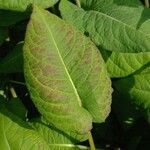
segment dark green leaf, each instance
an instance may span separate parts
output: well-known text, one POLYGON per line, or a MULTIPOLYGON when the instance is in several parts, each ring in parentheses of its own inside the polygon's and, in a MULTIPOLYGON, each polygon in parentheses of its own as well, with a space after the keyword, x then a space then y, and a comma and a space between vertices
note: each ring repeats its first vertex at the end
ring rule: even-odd
POLYGON ((12 73, 19 72, 23 72, 23 56, 22 52, 23 42, 22 42, 18 44, 17 44, 11 52, 10 50, 10 53, 4 58, 0 61, 0 73, 12 73))
POLYGON ((12 11, 0 10, 0 26, 8 26, 16 24, 16 23, 25 19, 29 18, 29 14, 28 13, 16 12, 12 11))
POLYGON ((27 119, 26 118, 27 112, 27 110, 21 101, 21 99, 17 98, 12 98, 11 100, 6 103, 6 108, 11 112, 22 119, 23 120, 27 119))
POLYGON ((4 28, 0 27, 0 46, 8 36, 8 31, 4 28))
POLYGON ((122 96, 126 96, 129 97, 134 105, 140 107, 142 112, 144 112, 147 119, 148 121, 150 118, 150 64, 148 64, 144 66, 144 69, 141 69, 134 74, 130 76, 119 80, 115 82, 114 83, 114 84, 117 89, 122 95, 122 96))

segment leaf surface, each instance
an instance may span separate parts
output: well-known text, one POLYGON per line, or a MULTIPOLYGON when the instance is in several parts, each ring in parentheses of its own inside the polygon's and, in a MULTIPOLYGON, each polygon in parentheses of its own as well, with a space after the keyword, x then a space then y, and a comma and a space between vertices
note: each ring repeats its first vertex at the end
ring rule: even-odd
POLYGON ((73 27, 57 17, 35 6, 30 22, 28 26, 25 40, 24 53, 24 63, 26 83, 33 101, 41 114, 53 125, 64 132, 69 131, 79 134, 86 134, 91 128, 92 124, 92 120, 95 122, 103 122, 108 115, 110 111, 111 95, 112 92, 110 79, 108 78, 103 59, 98 50, 91 41, 73 27))
MULTIPOLYGON (((144 20, 143 24, 145 24, 144 27, 142 26, 140 21, 140 27, 135 26, 135 24, 131 24, 128 22, 123 20, 128 20, 124 17, 130 17, 130 15, 124 16, 126 15, 120 15, 120 9, 116 11, 115 9, 113 10, 109 13, 109 12, 113 7, 113 0, 109 1, 103 1, 99 0, 95 1, 88 1, 87 3, 93 2, 94 6, 90 5, 90 6, 92 10, 85 11, 84 9, 80 8, 73 4, 65 0, 62 0, 60 4, 60 9, 62 17, 69 22, 70 22, 88 35, 97 46, 110 51, 117 52, 129 53, 144 52, 149 52, 150 50, 150 27, 149 29, 150 21, 150 9, 146 10, 146 16, 147 20, 144 20), (104 6, 104 11, 103 9, 104 6)), ((138 6, 140 13, 141 14, 136 16, 137 9, 136 11, 133 6, 133 8, 124 7, 125 10, 134 13, 134 17, 138 17, 139 18, 145 10, 143 6, 138 6)), ((138 25, 138 22, 132 21, 138 25)), ((121 14, 123 14, 122 11, 121 14)))
POLYGON ((21 11, 25 11, 27 8, 28 7, 32 5, 30 4, 35 4, 41 7, 46 8, 53 6, 54 4, 58 2, 58 0, 41 0, 43 1, 39 0, 0 0, 0 9, 9 10, 21 11))
POLYGON ((111 78, 118 78, 125 77, 131 74, 132 74, 138 70, 149 62, 150 62, 150 54, 149 52, 133 53, 124 53, 110 52, 103 50, 101 50, 102 55, 106 63, 108 73, 111 78))

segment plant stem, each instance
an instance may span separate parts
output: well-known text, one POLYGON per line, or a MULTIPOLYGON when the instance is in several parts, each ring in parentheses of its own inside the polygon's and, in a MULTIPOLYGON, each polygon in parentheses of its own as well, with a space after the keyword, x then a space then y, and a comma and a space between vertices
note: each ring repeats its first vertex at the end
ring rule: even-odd
POLYGON ((145 0, 145 5, 148 9, 150 5, 149 3, 149 0, 145 0))
POLYGON ((12 87, 11 86, 10 91, 11 93, 13 98, 17 98, 18 97, 14 88, 12 87))
POLYGON ((92 131, 89 131, 88 136, 89 143, 90 145, 90 149, 92 150, 96 150, 93 138, 91 132, 92 131))
POLYGON ((12 80, 8 81, 15 84, 17 84, 25 86, 25 83, 17 81, 12 80))
POLYGON ((76 3, 78 7, 81 7, 80 0, 76 0, 76 3))

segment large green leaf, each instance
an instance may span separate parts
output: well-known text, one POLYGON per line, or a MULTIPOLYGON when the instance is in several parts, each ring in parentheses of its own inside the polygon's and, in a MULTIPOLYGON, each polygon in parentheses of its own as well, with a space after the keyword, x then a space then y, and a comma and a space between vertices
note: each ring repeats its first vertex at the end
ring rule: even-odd
POLYGON ((7 29, 0 27, 0 46, 2 44, 7 37, 8 35, 8 33, 7 29))
POLYGON ((12 11, 0 10, 0 26, 9 26, 14 24, 25 19, 29 18, 29 13, 25 12, 27 13, 23 12, 18 12, 12 11))
POLYGON ((110 79, 108 78, 104 62, 98 50, 91 41, 73 27, 57 17, 35 6, 31 19, 28 25, 25 41, 24 50, 24 66, 26 82, 32 99, 39 111, 51 124, 64 131, 64 132, 69 131, 80 134, 86 134, 92 127, 92 120, 95 122, 103 122, 110 112, 111 96, 112 91, 110 79))
POLYGON ((22 53, 23 42, 21 42, 17 44, 11 52, 10 50, 10 53, 4 58, 0 61, 0 73, 12 73, 19 72, 23 72, 23 51, 22 53))
POLYGON ((134 104, 141 108, 146 115, 147 118, 150 122, 150 63, 143 67, 143 69, 141 69, 134 74, 130 76, 119 80, 114 82, 114 84, 117 89, 122 95, 123 96, 129 97, 134 104))
POLYGON ((58 0, 0 0, 0 9, 9 10, 21 11, 25 11, 27 8, 28 7, 32 5, 30 4, 35 4, 41 7, 46 8, 53 6, 54 4, 58 2, 58 0))
POLYGON ((94 6, 90 5, 90 8, 91 6, 93 10, 85 11, 84 9, 80 8, 73 4, 65 0, 62 0, 60 4, 60 9, 62 17, 69 22, 70 22, 81 30, 85 32, 93 41, 96 45, 110 51, 125 52, 133 53, 136 52, 149 52, 150 50, 150 27, 149 29, 150 21, 150 10, 145 8, 145 10, 143 6, 138 6, 138 8, 134 10, 134 7, 123 7, 116 6, 120 8, 121 9, 113 9, 113 0, 108 1, 110 0, 104 1, 105 0, 90 1, 94 6), (123 20, 127 20, 126 17, 128 18, 131 17, 130 14, 134 13, 134 18, 138 17, 140 20, 140 16, 141 17, 143 12, 147 12, 146 17, 142 17, 141 21, 144 23, 139 22, 136 22, 136 27, 135 24, 135 18, 133 22, 134 23, 131 23, 127 21, 123 21, 123 20), (127 11, 125 12, 130 12, 129 15, 122 15, 123 13, 119 11, 123 9, 127 11), (139 16, 139 12, 136 16, 136 11, 140 11, 140 15, 139 16), (143 21, 146 18, 148 19, 143 21), (144 24, 144 26, 140 25, 144 24))
POLYGON ((89 150, 89 148, 85 146, 81 146, 75 145, 71 142, 71 140, 58 130, 55 129, 47 126, 41 122, 34 122, 28 123, 30 122, 25 122, 15 115, 7 108, 5 106, 5 101, 3 97, 0 97, 0 123, 1 121, 0 128, 0 133, 1 131, 0 138, 0 146, 2 150, 28 150, 26 149, 35 150, 78 150, 85 149, 89 150), (35 124, 33 125, 30 124, 35 124))
POLYGON ((149 52, 133 53, 124 53, 110 52, 103 50, 101 50, 102 55, 106 63, 107 69, 108 72, 111 78, 113 78, 124 77, 129 75, 135 72, 143 66, 149 62, 150 62, 150 54, 149 52))

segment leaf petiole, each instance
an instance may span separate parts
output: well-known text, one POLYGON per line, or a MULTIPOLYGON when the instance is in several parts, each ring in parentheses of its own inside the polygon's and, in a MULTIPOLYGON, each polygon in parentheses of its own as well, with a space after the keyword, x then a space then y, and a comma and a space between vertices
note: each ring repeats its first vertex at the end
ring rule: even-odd
POLYGON ((90 146, 90 149, 92 150, 96 150, 93 138, 90 130, 88 133, 88 138, 90 146))
POLYGON ((148 9, 150 5, 149 3, 149 0, 145 0, 145 5, 148 9))
POLYGON ((81 7, 80 0, 76 0, 76 3, 78 7, 81 7))
POLYGON ((12 87, 10 87, 10 91, 12 95, 13 98, 17 98, 18 97, 14 88, 12 87))
POLYGON ((16 84, 17 84, 25 86, 25 83, 18 81, 10 80, 9 82, 16 84))

